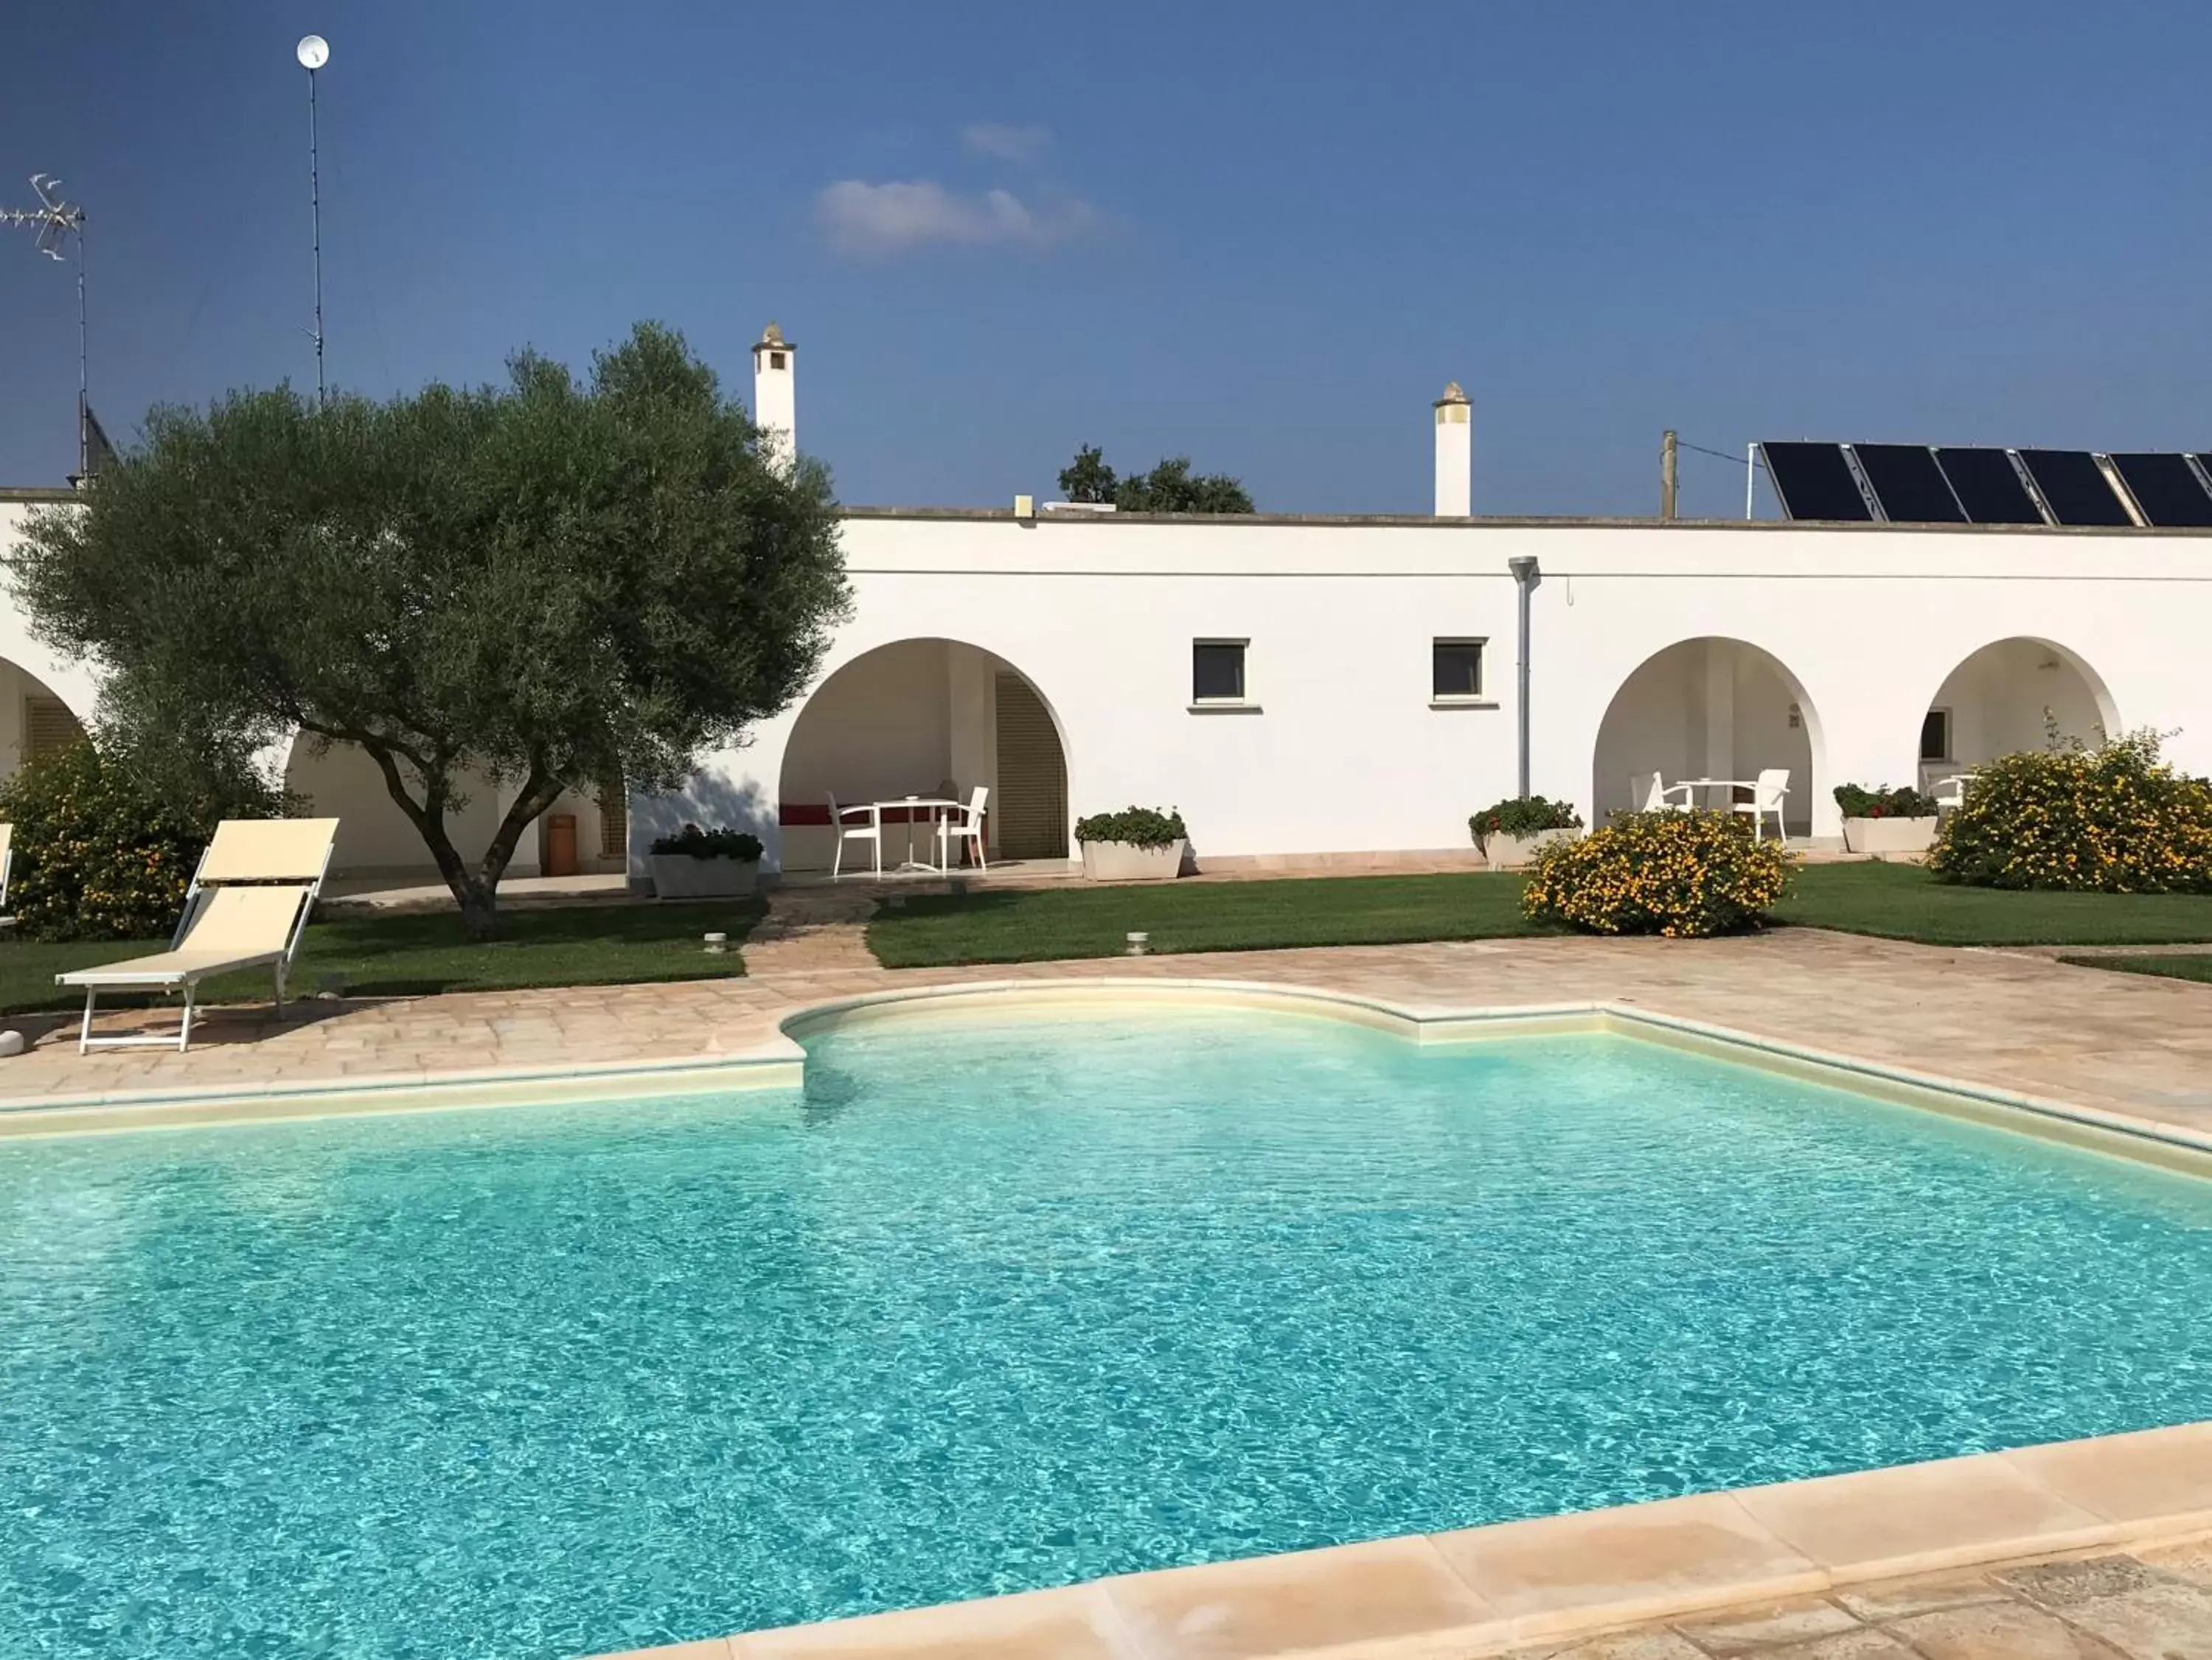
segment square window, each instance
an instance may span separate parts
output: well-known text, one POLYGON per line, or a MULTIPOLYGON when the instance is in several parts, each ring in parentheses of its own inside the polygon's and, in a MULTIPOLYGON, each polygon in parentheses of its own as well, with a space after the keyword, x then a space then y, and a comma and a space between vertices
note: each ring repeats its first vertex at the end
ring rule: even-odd
POLYGON ((1193 667, 1193 702, 1244 702, 1246 696, 1244 664, 1246 641, 1198 641, 1194 644, 1193 667))
POLYGON ((770 369, 778 370, 784 369, 787 366, 786 354, 781 351, 771 351, 770 355, 770 369))
POLYGON ((1478 699, 1483 695, 1482 670, 1483 640, 1477 639, 1436 639, 1432 643, 1432 698, 1437 700, 1478 699))
POLYGON ((1919 759, 1924 761, 1952 760, 1951 712, 1944 709, 1930 709, 1923 718, 1919 746, 1919 759))

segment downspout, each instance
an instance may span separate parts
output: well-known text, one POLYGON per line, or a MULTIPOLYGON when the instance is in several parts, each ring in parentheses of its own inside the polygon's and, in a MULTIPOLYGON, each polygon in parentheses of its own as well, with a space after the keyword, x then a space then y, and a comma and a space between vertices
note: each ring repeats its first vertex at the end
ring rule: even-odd
POLYGON ((1509 559, 1508 565, 1517 585, 1518 649, 1516 665, 1517 754, 1517 795, 1524 798, 1529 797, 1531 782, 1531 593, 1540 579, 1537 558, 1523 554, 1509 559))

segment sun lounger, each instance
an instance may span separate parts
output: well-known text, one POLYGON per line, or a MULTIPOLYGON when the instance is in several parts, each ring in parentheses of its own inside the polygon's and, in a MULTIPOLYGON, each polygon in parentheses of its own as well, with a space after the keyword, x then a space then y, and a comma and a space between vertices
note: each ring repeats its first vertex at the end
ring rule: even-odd
POLYGON ((218 827, 191 882, 183 916, 167 951, 58 975, 56 984, 84 987, 87 995, 79 1047, 169 1045, 165 1036, 147 1033, 95 1039, 90 1032, 97 997, 100 990, 181 990, 185 997, 176 1049, 189 1047, 198 982, 211 975, 266 966, 273 969, 276 1009, 283 1009, 287 973, 295 960, 307 920, 325 876, 338 821, 319 820, 225 821, 218 827))

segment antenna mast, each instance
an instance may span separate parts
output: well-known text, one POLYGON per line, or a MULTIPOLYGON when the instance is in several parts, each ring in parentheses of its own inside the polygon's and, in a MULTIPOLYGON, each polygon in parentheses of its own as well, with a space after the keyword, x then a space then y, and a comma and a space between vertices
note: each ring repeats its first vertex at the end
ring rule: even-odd
POLYGON ((67 201, 61 194, 59 179, 46 173, 36 173, 28 180, 41 205, 33 209, 0 209, 0 225, 34 229, 36 251, 58 262, 65 261, 68 239, 74 233, 77 243, 76 285, 80 382, 78 399, 79 478, 89 471, 89 430, 84 229, 87 216, 81 206, 67 201))

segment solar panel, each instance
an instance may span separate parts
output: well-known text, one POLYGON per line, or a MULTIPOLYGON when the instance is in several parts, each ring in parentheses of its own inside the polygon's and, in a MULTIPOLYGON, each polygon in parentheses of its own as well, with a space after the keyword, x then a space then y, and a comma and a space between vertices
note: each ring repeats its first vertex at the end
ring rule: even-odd
POLYGON ((2109 458, 2151 525, 2161 527, 2212 527, 2212 494, 2209 494, 2186 456, 2174 453, 2130 452, 2112 454, 2109 458))
POLYGON ((1850 446, 1886 516, 1894 523, 1966 523, 1966 517, 1928 446, 1861 444, 1850 446))
POLYGON ((1936 451, 1940 466, 1972 524, 2039 525, 2046 522, 2019 477, 2008 452, 1999 448, 1942 447, 1936 451))
POLYGON ((2072 526, 2129 526, 2134 523, 2092 454, 2086 451, 2024 449, 2017 452, 2058 524, 2072 526))
POLYGON ((1777 442, 1759 445, 1771 479, 1787 516, 1794 520, 1869 521, 1874 518, 1839 445, 1802 442, 1777 442))

